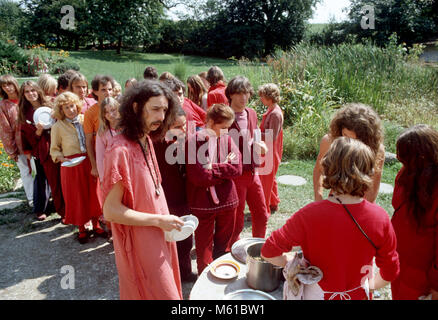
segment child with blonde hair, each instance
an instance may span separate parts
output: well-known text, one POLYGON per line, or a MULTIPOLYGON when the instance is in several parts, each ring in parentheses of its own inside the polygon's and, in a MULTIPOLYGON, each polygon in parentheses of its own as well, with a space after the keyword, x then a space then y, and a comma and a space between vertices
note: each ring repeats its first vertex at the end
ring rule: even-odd
POLYGON ((58 96, 55 101, 54 116, 58 121, 52 126, 51 133, 51 140, 50 155, 55 163, 64 163, 74 158, 85 156, 83 161, 73 166, 61 166, 61 180, 62 190, 65 200, 65 223, 74 225, 79 228, 78 241, 82 244, 87 242, 89 235, 85 226, 91 219, 94 236, 107 237, 106 231, 101 228, 98 218, 102 215, 102 207, 99 197, 99 185, 96 180, 91 176, 91 166, 90 161, 87 155, 85 136, 83 128, 83 120, 84 116, 80 113, 82 104, 77 95, 67 91, 58 96))
POLYGON ((280 90, 276 84, 272 83, 262 85, 258 88, 258 92, 261 102, 269 109, 263 115, 260 127, 262 139, 266 144, 267 138, 272 141, 272 147, 268 149, 267 153, 264 157, 265 162, 263 166, 271 166, 272 168, 268 174, 260 174, 260 180, 264 191, 266 206, 268 210, 271 214, 278 210, 278 205, 280 201, 276 179, 276 175, 282 158, 283 150, 283 121, 284 123, 283 112, 278 104, 280 101, 280 90), (272 164, 266 162, 272 160, 272 164))
POLYGON ((41 74, 38 79, 37 82, 38 86, 42 89, 45 95, 53 101, 56 95, 57 89, 57 80, 50 75, 51 74, 41 74))

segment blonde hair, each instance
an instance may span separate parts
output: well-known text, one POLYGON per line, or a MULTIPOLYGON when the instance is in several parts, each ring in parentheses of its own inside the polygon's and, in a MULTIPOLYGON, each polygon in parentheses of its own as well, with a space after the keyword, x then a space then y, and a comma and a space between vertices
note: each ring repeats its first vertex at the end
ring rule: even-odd
POLYGON ((208 109, 206 117, 206 121, 211 120, 212 120, 214 124, 217 124, 230 121, 234 121, 235 117, 235 114, 232 108, 227 105, 223 104, 214 104, 208 109))
POLYGON ((322 164, 324 176, 323 181, 323 187, 329 189, 338 194, 346 194, 363 197, 366 191, 372 187, 372 180, 373 170, 375 163, 375 154, 368 146, 359 140, 341 136, 335 139, 323 159, 322 164))
POLYGON ((105 112, 106 107, 110 107, 114 106, 118 109, 120 107, 120 103, 115 99, 112 97, 106 97, 102 102, 100 106, 99 123, 99 127, 98 131, 99 135, 103 135, 104 134, 106 130, 110 128, 110 125, 108 121, 105 117, 106 110, 105 112))
POLYGON ((259 86, 258 91, 259 96, 263 96, 271 100, 275 103, 279 103, 280 101, 280 90, 276 84, 272 83, 269 83, 259 86))
POLYGON ((49 96, 49 92, 53 91, 56 92, 57 86, 57 80, 50 75, 48 74, 41 74, 38 79, 37 82, 38 85, 43 91, 46 96, 49 96))
POLYGON ((198 75, 193 75, 195 76, 190 76, 187 80, 187 84, 190 89, 188 91, 188 98, 199 106, 201 106, 202 102, 202 98, 207 92, 207 90, 202 80, 198 75))
POLYGON ((172 74, 171 73, 166 71, 167 72, 163 72, 160 76, 158 80, 160 81, 171 80, 175 79, 176 77, 172 74))
POLYGON ((62 109, 64 105, 74 104, 76 105, 78 114, 80 114, 83 104, 82 102, 77 95, 69 91, 66 91, 56 97, 55 101, 54 112, 53 117, 59 120, 63 120, 65 119, 65 115, 62 109))
POLYGON ((122 90, 121 85, 115 80, 114 79, 113 95, 113 97, 117 97, 121 94, 122 90))

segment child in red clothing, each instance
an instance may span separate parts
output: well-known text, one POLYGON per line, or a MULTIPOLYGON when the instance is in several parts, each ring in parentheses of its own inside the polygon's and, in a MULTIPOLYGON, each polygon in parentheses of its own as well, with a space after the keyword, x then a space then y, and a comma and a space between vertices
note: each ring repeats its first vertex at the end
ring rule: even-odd
POLYGON ((388 215, 383 208, 364 199, 365 192, 371 187, 373 168, 375 164, 375 155, 368 146, 358 140, 345 137, 340 137, 334 140, 322 162, 324 176, 323 187, 333 191, 327 200, 317 201, 307 205, 294 214, 283 227, 273 232, 262 248, 261 253, 264 259, 276 265, 285 267, 292 257, 286 254, 295 246, 301 246, 305 257, 311 265, 319 267, 324 277, 319 281, 320 295, 326 299, 363 299, 370 298, 368 290, 379 289, 395 279, 399 273, 399 263, 396 237, 388 215), (374 279, 372 270, 374 256, 376 264, 380 269, 374 279))
POLYGON ((392 224, 397 236, 397 250, 400 256, 400 276, 391 283, 392 297, 397 300, 416 299, 422 296, 430 296, 433 300, 438 300, 438 132, 427 125, 416 125, 402 133, 397 141, 397 157, 403 165, 396 178, 392 204, 395 210, 392 219, 392 224))
POLYGON ((234 121, 234 111, 229 107, 222 104, 215 104, 207 111, 207 122, 206 129, 198 132, 189 138, 186 160, 187 180, 187 198, 191 211, 199 218, 199 225, 195 232, 195 240, 197 259, 198 274, 201 274, 205 267, 215 259, 224 254, 229 246, 235 223, 235 211, 239 203, 235 184, 232 178, 241 175, 242 169, 240 152, 233 142, 230 136, 224 134, 234 121), (195 145, 197 149, 192 150, 191 145, 195 145))
POLYGON ((262 139, 266 144, 268 139, 272 139, 272 147, 268 149, 267 154, 264 158, 265 162, 264 167, 271 170, 260 175, 260 179, 265 196, 266 206, 270 213, 273 213, 278 210, 278 205, 280 201, 276 179, 276 175, 280 164, 283 152, 283 112, 278 104, 280 100, 280 91, 277 85, 269 83, 259 87, 258 92, 261 101, 268 109, 262 118, 260 128, 262 135, 262 139))

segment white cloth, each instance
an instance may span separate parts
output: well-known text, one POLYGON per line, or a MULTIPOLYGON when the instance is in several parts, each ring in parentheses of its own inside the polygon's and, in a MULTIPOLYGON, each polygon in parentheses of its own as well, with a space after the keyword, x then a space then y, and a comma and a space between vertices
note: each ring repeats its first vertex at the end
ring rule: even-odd
POLYGON ((286 264, 283 270, 283 273, 286 280, 284 284, 283 293, 283 300, 324 300, 324 292, 318 284, 323 275, 321 270, 318 268, 310 265, 308 261, 303 257, 300 258, 297 253, 294 258, 286 264), (312 270, 314 274, 306 274, 305 271, 309 271, 312 270))
POLYGON ((328 300, 332 300, 339 296, 341 300, 351 300, 350 292, 360 289, 365 291, 368 298, 370 300, 369 291, 369 282, 367 277, 364 282, 364 283, 357 287, 356 288, 340 292, 335 292, 323 291, 318 282, 322 279, 323 275, 322 271, 318 268, 310 265, 310 263, 303 257, 299 257, 297 253, 294 258, 287 263, 283 270, 283 273, 286 280, 284 285, 283 298, 285 300, 324 300, 324 294, 331 294, 328 300))
POLYGON ((21 178, 25 192, 27 198, 29 202, 33 201, 33 182, 34 178, 32 176, 32 168, 35 168, 35 165, 33 163, 33 158, 31 158, 31 163, 30 161, 31 166, 29 166, 26 155, 22 154, 18 155, 17 166, 19 169, 21 178))

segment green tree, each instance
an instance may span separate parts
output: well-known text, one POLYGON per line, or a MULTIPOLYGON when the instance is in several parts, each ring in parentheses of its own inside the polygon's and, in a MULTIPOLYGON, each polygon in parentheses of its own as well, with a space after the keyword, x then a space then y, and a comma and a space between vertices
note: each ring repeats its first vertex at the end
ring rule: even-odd
POLYGON ((89 8, 93 21, 90 27, 90 31, 98 38, 101 45, 102 46, 104 40, 117 43, 117 52, 119 54, 123 43, 134 44, 157 41, 159 35, 157 31, 160 20, 163 14, 163 5, 160 1, 156 0, 147 1, 143 0, 95 0, 89 2, 89 8))
POLYGON ((251 58, 258 56, 264 56, 273 52, 276 47, 285 49, 298 42, 303 38, 305 29, 305 21, 311 17, 312 9, 319 0, 191 0, 186 5, 192 12, 190 18, 199 22, 197 30, 190 37, 188 43, 195 43, 199 48, 199 54, 205 54, 226 57, 234 56, 239 57, 243 56, 251 58))
POLYGON ((428 39, 429 37, 438 35, 438 1, 434 0, 352 0, 349 15, 351 23, 349 27, 351 31, 359 35, 359 37, 370 37, 380 44, 386 43, 390 35, 395 32, 399 36, 400 40, 410 44, 428 39), (363 29, 361 26, 361 21, 367 12, 362 11, 365 5, 372 6, 374 10, 375 22, 374 29, 363 29))
POLYGON ((15 39, 19 31, 22 20, 24 16, 23 12, 20 7, 19 4, 14 2, 10 0, 0 0, 0 38, 9 39, 15 39))
POLYGON ((40 43, 48 46, 55 45, 58 47, 65 46, 72 48, 79 49, 79 44, 81 39, 87 38, 86 32, 89 27, 89 16, 85 1, 81 0, 23 0, 21 3, 24 8, 26 16, 26 23, 22 27, 21 38, 23 42, 30 43, 40 43), (66 29, 60 24, 63 18, 66 14, 61 13, 61 9, 65 6, 71 6, 74 10, 74 29, 66 29))

